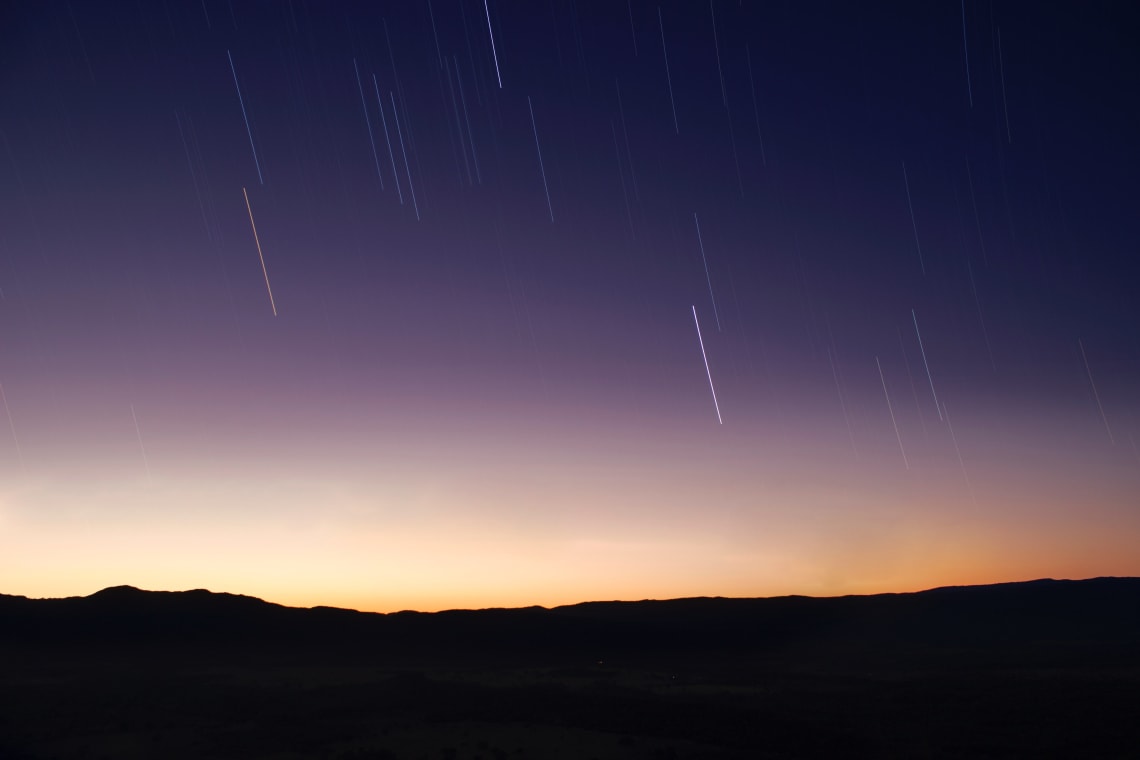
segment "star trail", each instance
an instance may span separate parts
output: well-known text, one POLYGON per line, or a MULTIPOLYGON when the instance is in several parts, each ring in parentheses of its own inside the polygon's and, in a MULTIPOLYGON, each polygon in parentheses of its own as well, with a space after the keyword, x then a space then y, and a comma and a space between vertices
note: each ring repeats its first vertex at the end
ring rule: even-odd
POLYGON ((0 380, 7 431, 0 438, 0 573, 6 593, 67 596, 115 584, 238 591, 288 603, 335 604, 378 610, 565 603, 590 599, 856 593, 1032 578, 1140 574, 1134 547, 1140 536, 1140 357, 1138 129, 1128 95, 1140 90, 1136 19, 1118 4, 943 4, 595 3, 413 2, 241 3, 171 0, 165 4, 40 2, 12 5, 0 29, 0 380))

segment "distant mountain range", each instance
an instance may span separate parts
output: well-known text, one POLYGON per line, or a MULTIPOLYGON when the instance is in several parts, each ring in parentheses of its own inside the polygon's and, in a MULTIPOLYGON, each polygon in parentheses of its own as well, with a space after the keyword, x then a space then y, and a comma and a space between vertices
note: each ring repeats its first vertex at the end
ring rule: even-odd
POLYGON ((881 652, 983 650, 1000 655, 1007 650, 1025 658, 1038 650, 1054 659, 1068 651, 1111 658, 1140 649, 1140 578, 1103 577, 1085 580, 1040 580, 989 585, 938 588, 922 592, 822 598, 795 596, 767 598, 691 598, 662 601, 591 602, 549 609, 540 607, 380 614, 327 607, 292 608, 241 595, 205 591, 145 591, 129 586, 110 587, 86 597, 38 599, 0 594, 0 642, 48 646, 107 646, 169 643, 212 647, 331 646, 341 650, 360 648, 469 651, 610 653, 656 651, 743 650, 778 653, 824 651, 846 656, 852 650, 881 652))
POLYGON ((1133 758, 1140 743, 1140 577, 1047 580, 866 596, 594 602, 566 606, 380 614, 324 607, 294 609, 250 597, 202 590, 166 592, 119 586, 84 597, 49 600, 0 595, 0 758, 273 758, 503 760, 594 757, 600 760, 808 760, 841 757, 1018 758, 1133 758))

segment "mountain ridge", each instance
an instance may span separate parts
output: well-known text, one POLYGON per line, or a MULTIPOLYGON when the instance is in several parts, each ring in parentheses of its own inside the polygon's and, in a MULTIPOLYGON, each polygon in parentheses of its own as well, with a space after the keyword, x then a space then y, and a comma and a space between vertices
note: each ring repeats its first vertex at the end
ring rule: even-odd
POLYGON ((1052 579, 870 595, 605 601, 555 607, 372 613, 330 607, 292 608, 237 594, 110 587, 88 596, 52 599, 0 596, 0 648, 5 654, 6 689, 0 690, 0 757, 325 757, 342 760, 436 757, 471 760, 477 757, 720 760, 834 757, 1131 757, 1140 738, 1133 715, 1140 691, 1140 577, 1073 580, 1052 579))
POLYGON ((828 597, 790 596, 750 598, 698 597, 659 600, 585 602, 561 606, 379 613, 332 607, 289 607, 250 596, 197 589, 182 591, 145 591, 132 586, 113 586, 84 597, 45 599, 0 595, 0 642, 47 646, 174 644, 226 648, 282 646, 368 650, 380 643, 404 651, 532 652, 736 651, 771 652, 805 648, 909 651, 918 648, 1007 650, 1059 645, 1109 653, 1140 642, 1140 578, 1100 577, 1081 580, 1038 579, 1033 581, 937 588, 914 592, 828 597))
POLYGON ((502 607, 450 608, 433 611, 407 609, 388 612, 382 612, 330 605, 296 606, 283 604, 245 594, 199 588, 178 590, 160 589, 145 589, 127 584, 106 587, 84 596, 46 597, 31 597, 24 595, 0 593, 0 604, 5 600, 25 600, 31 602, 51 602, 92 599, 140 597, 144 595, 196 596, 201 597, 250 600, 278 608, 304 610, 336 610, 383 616, 407 614, 433 615, 461 612, 536 610, 554 611, 599 605, 663 604, 690 602, 701 600, 734 602, 747 601, 802 599, 823 600, 901 597, 953 592, 961 590, 991 590, 1038 587, 1053 584, 1084 584, 1110 582, 1140 582, 1140 577, 1126 576, 1096 576, 1083 579, 1056 579, 1051 577, 1017 581, 1007 581, 990 583, 938 586, 915 591, 819 596, 804 594, 787 594, 774 596, 742 597, 707 595, 685 597, 590 600, 549 607, 537 604, 518 607, 502 607))

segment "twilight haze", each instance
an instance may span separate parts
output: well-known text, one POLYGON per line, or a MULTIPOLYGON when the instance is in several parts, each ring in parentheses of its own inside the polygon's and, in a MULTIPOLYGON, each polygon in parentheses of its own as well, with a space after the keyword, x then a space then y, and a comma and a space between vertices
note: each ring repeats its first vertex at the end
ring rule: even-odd
POLYGON ((1137 17, 1123 4, 961 3, 518 2, 465 0, 377 3, 169 1, 8 3, 0 30, 0 571, 5 593, 64 597, 116 584, 237 591, 292 605, 332 604, 374 610, 562 604, 586 599, 860 593, 1048 577, 1140 574, 1140 355, 1137 17))

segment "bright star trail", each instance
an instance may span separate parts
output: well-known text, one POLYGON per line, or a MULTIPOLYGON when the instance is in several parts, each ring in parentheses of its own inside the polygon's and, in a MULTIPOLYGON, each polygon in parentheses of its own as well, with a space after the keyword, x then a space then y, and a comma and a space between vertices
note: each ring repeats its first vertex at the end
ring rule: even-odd
POLYGON ((723 421, 718 403, 705 349, 700 329, 698 316, 697 316, 695 305, 691 307, 698 336, 702 357, 708 378, 710 390, 714 404, 719 424, 723 424, 723 421))
POLYGON ((251 153, 252 153, 260 184, 265 184, 256 150, 249 121, 244 102, 233 61, 232 54, 227 49, 227 55, 230 65, 236 91, 238 96, 244 122, 246 127, 250 145, 251 153))
POLYGON ((487 0, 484 0, 484 6, 492 52, 494 60, 496 76, 499 88, 503 87, 497 52, 495 45, 493 29, 487 0))
POLYGON ((417 221, 421 220, 419 208, 415 192, 410 163, 409 163, 398 111, 396 104, 395 94, 389 90, 392 112, 397 134, 399 141, 405 169, 407 182, 417 221))
POLYGON ((265 261, 253 216, 248 194, 243 186, 242 190, 247 209, 249 219, 257 250, 272 311, 274 316, 278 316, 273 295, 268 276, 265 261))
POLYGON ((976 3, 549 2, 260 3, 199 0, 63 2, 8 3, 0 29, 0 565, 1 593, 66 597, 115 585, 232 591, 290 604, 429 610, 693 596, 840 595, 1031 579, 1140 574, 1140 257, 1140 156, 1129 94, 1140 91, 1128 4, 976 3))

